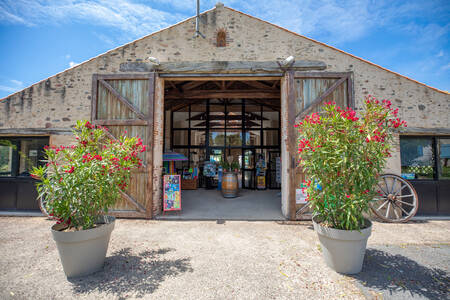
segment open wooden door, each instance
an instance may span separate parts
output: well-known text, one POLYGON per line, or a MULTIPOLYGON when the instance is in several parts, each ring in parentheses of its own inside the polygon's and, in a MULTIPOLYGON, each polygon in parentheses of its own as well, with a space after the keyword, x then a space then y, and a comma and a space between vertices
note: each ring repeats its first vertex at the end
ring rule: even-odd
POLYGON ((287 127, 286 136, 286 148, 285 157, 283 161, 287 165, 285 169, 287 182, 284 186, 287 197, 289 217, 292 221, 297 219, 296 213, 297 209, 301 208, 302 204, 296 204, 296 191, 305 178, 305 175, 302 169, 298 164, 298 149, 297 144, 298 134, 293 125, 303 119, 307 115, 316 112, 320 113, 320 108, 325 102, 334 101, 341 107, 350 107, 354 108, 354 102, 352 80, 352 73, 314 72, 300 72, 290 71, 285 73, 284 84, 284 89, 281 96, 285 98, 287 127))
POLYGON ((120 217, 147 218, 152 218, 152 199, 153 133, 153 116, 155 73, 145 74, 93 75, 92 98, 92 113, 91 118, 93 123, 107 127, 113 138, 125 132, 130 136, 139 136, 148 147, 148 151, 141 153, 144 167, 132 172, 131 181, 127 191, 122 193, 122 198, 110 214, 120 217))

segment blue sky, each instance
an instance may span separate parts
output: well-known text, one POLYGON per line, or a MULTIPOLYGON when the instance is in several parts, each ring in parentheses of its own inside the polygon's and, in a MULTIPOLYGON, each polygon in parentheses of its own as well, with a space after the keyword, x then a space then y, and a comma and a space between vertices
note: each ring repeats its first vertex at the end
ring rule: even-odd
MULTIPOLYGON (((0 98, 48 77, 106 51, 178 22, 195 14, 195 0, 121 0, 0 0, 0 98)), ((338 48, 397 72, 442 90, 450 91, 450 1, 429 0, 425 1, 353 0, 282 0, 278 1, 262 0, 222 0, 225 5, 263 19, 338 48)), ((201 11, 212 8, 217 1, 201 0, 201 11)))

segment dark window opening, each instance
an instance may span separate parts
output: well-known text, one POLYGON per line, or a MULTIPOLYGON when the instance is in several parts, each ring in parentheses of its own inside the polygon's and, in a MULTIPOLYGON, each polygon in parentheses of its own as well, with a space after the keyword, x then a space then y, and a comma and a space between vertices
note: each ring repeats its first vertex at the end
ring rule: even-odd
POLYGON ((44 146, 48 145, 49 141, 49 137, 0 137, 0 177, 30 176, 30 172, 33 167, 39 166, 44 164, 43 160, 44 158, 44 146))

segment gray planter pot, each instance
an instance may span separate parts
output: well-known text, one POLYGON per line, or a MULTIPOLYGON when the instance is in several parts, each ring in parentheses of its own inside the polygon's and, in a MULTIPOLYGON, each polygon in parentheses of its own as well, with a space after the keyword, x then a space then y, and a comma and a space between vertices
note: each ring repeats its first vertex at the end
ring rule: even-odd
POLYGON ((370 225, 366 228, 360 231, 352 230, 340 230, 322 226, 313 220, 313 226, 318 235, 325 263, 336 272, 344 274, 356 274, 361 272, 368 238, 371 234, 372 224, 370 221, 366 220, 370 225))
POLYGON ((111 233, 114 228, 115 222, 115 217, 109 216, 105 216, 105 223, 95 228, 91 229, 72 232, 57 231, 63 227, 59 224, 52 226, 52 234, 57 246, 64 271, 67 277, 75 277, 87 275, 93 273, 102 269, 107 251, 111 233))

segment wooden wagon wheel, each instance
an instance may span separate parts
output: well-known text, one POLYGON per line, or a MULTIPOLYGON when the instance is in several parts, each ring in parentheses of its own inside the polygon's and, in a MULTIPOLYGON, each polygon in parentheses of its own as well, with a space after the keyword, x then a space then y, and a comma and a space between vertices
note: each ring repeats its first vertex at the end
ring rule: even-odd
POLYGON ((45 216, 51 218, 49 215, 46 205, 47 203, 47 199, 44 198, 46 197, 40 197, 39 200, 39 207, 41 211, 44 215, 45 216))
POLYGON ((417 194, 413 186, 407 181, 401 177, 393 174, 382 174, 379 183, 377 184, 377 188, 380 195, 373 200, 371 204, 371 209, 375 215, 384 221, 396 223, 405 222, 412 218, 417 212, 419 202, 417 194))

